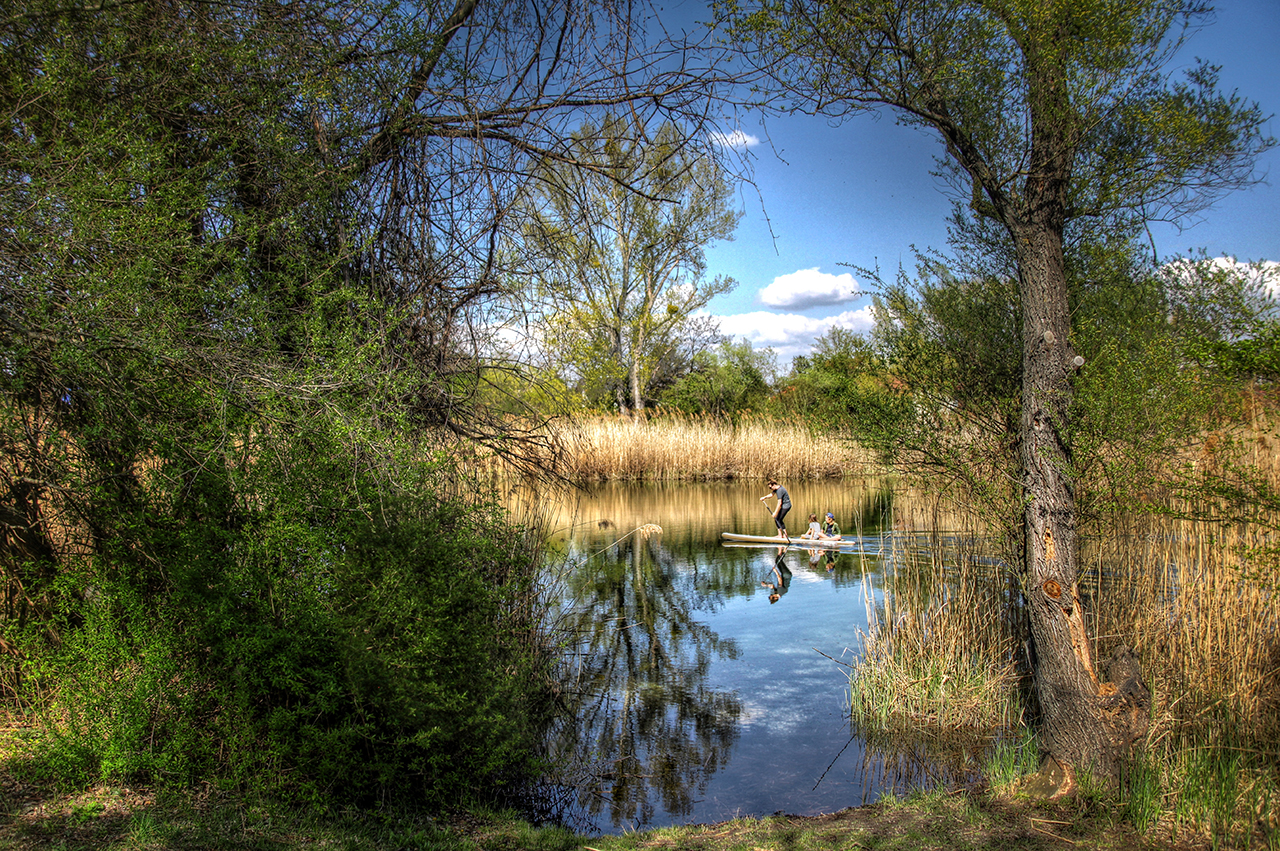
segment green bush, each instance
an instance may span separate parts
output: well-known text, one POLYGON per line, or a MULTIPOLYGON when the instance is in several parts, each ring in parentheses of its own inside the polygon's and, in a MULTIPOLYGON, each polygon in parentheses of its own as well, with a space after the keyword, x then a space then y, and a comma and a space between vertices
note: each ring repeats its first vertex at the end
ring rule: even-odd
POLYGON ((422 517, 386 508, 377 521, 357 511, 322 525, 313 517, 278 509, 260 511, 220 553, 195 547, 201 536, 174 545, 163 592, 140 587, 126 564, 102 565, 93 582, 68 592, 55 646, 29 644, 28 685, 47 696, 41 705, 50 732, 41 739, 40 764, 69 783, 130 779, 185 784, 204 777, 304 799, 367 802, 402 794, 430 802, 468 800, 517 779, 532 768, 541 701, 535 649, 526 624, 512 623, 509 603, 522 589, 505 577, 523 575, 515 555, 493 542, 507 532, 490 513, 470 517, 459 505, 440 503, 422 517))

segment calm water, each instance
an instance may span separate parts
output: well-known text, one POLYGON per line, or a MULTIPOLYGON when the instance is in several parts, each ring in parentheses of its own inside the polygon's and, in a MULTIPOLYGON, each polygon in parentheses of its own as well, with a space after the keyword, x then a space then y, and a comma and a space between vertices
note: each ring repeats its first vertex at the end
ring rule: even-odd
POLYGON ((793 483, 788 529, 794 535, 804 531, 809 513, 834 512, 849 543, 839 553, 720 544, 720 531, 772 534, 770 511, 758 501, 767 489, 754 482, 604 487, 561 507, 556 538, 560 602, 557 624, 572 650, 568 694, 576 704, 577 724, 563 730, 557 745, 581 773, 566 780, 578 790, 579 809, 602 831, 724 820, 738 815, 817 814, 873 800, 890 785, 899 790, 929 780, 888 771, 850 730, 847 674, 884 584, 876 580, 899 554, 905 536, 891 533, 905 522, 890 511, 887 496, 868 483, 793 483), (660 533, 635 531, 650 524, 662 527, 660 533))

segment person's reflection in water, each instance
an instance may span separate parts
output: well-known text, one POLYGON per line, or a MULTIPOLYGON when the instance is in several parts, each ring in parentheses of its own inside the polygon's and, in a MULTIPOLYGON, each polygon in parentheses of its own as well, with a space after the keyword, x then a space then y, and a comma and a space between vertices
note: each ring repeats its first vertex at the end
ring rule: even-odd
POLYGON ((826 570, 829 572, 835 568, 838 555, 836 551, 833 550, 826 553, 826 570))
POLYGON ((779 547, 777 551, 777 557, 769 578, 774 581, 762 580, 761 585, 771 589, 768 599, 771 604, 778 602, 781 596, 788 591, 792 575, 784 560, 784 556, 787 547, 779 547))

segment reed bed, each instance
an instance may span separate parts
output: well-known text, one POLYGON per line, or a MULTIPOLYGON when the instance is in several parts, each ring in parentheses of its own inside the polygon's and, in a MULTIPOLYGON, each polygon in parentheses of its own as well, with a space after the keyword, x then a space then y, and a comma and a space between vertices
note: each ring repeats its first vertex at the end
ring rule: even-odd
MULTIPOLYGON (((1081 592, 1089 614, 1096 659, 1106 659, 1119 644, 1136 649, 1154 697, 1149 734, 1126 765, 1117 793, 1124 813, 1143 830, 1162 819, 1198 829, 1222 845, 1280 847, 1280 583, 1274 560, 1279 517, 1256 510, 1250 522, 1184 518, 1228 516, 1224 506, 1166 500, 1163 511, 1107 515, 1081 538, 1081 592)), ((1025 635, 1016 569, 1003 563, 982 522, 940 494, 900 492, 894 503, 893 559, 878 588, 868 589, 869 633, 861 637, 865 660, 851 675, 852 708, 860 723, 875 730, 906 726, 935 732, 966 727, 997 730, 1019 714, 1012 664, 1023 661, 1025 635)), ((1273 487, 1280 487, 1274 459, 1264 451, 1251 469, 1273 487)), ((999 734, 1007 744, 993 749, 993 771, 1011 759, 1008 731, 999 734)), ((1247 451, 1270 445, 1266 434, 1235 445, 1247 451)))
POLYGON ((971 731, 988 734, 1017 722, 1020 713, 1015 690, 1011 687, 1016 675, 1012 664, 997 666, 971 653, 939 653, 919 645, 926 637, 921 630, 909 631, 871 633, 863 644, 864 653, 851 680, 851 711, 861 726, 891 733, 896 726, 945 732, 971 731))
POLYGON ((910 728, 937 733, 964 731, 992 734, 1016 725, 1022 715, 1016 661, 1024 637, 1018 611, 1010 605, 1015 598, 1013 573, 991 556, 989 535, 975 517, 930 494, 904 488, 895 500, 886 568, 878 577, 864 576, 869 628, 861 637, 862 658, 851 674, 851 705, 855 721, 868 733, 910 728))
POLYGON ((879 471, 870 453, 861 449, 850 439, 816 433, 805 425, 768 417, 745 417, 736 422, 710 417, 667 415, 645 419, 622 419, 614 417, 579 418, 554 427, 553 433, 565 450, 562 471, 566 477, 579 481, 657 481, 672 480, 765 479, 771 476, 789 480, 864 475, 879 471))
POLYGON ((1113 522, 1084 548, 1095 564, 1088 577, 1094 582, 1093 631, 1101 648, 1121 641, 1135 647, 1143 661, 1153 695, 1151 729, 1140 760, 1152 764, 1147 776, 1127 790, 1134 794, 1158 794, 1171 805, 1175 818, 1242 847, 1259 838, 1280 847, 1280 606, 1277 599, 1280 584, 1274 572, 1260 570, 1254 556, 1274 545, 1274 517, 1271 523, 1226 524, 1146 515, 1113 522))

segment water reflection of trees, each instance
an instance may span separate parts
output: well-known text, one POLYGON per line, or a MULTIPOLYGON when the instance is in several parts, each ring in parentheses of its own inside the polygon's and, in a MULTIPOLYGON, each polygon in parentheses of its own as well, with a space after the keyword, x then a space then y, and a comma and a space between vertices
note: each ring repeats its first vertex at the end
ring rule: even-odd
POLYGON ((713 657, 736 658, 738 647, 698 622, 696 611, 716 604, 717 590, 710 591, 698 581, 701 575, 662 547, 660 538, 632 535, 593 556, 567 576, 564 625, 577 640, 569 656, 568 688, 577 722, 566 726, 555 745, 561 759, 585 768, 586 780, 579 802, 593 818, 607 810, 613 825, 650 822, 658 798, 664 811, 676 815, 686 814, 712 775, 727 762, 742 708, 737 695, 708 688, 705 681, 713 657))
MULTIPOLYGON (((758 530, 768 518, 758 502, 758 488, 739 486, 690 486, 675 494, 664 488, 609 487, 596 496, 584 518, 565 524, 571 530, 561 554, 573 567, 564 574, 561 622, 567 636, 565 724, 552 745, 561 762, 576 767, 574 784, 582 815, 618 826, 651 823, 656 817, 688 815, 711 778, 729 762, 743 708, 735 693, 711 689, 706 684, 713 659, 738 657, 737 645, 706 627, 707 615, 734 599, 761 593, 762 549, 720 546, 719 532, 726 529, 758 530), (645 538, 629 531, 656 520, 664 523, 662 535, 645 538)), ((922 609, 938 601, 937 584, 920 581, 902 549, 929 550, 893 527, 893 507, 880 488, 838 489, 814 486, 796 489, 815 509, 828 505, 841 514, 844 534, 853 540, 843 552, 823 551, 811 557, 801 546, 786 551, 785 561, 793 572, 809 572, 837 585, 865 587, 869 606, 880 607, 891 586, 922 609)), ((910 783, 914 773, 939 771, 936 755, 898 740, 895 748, 873 748, 876 770, 893 774, 897 782, 882 778, 876 788, 910 783)), ((772 565, 774 549, 763 550, 772 565)))

